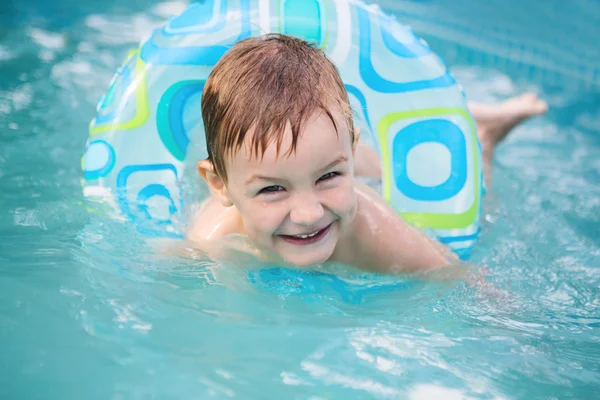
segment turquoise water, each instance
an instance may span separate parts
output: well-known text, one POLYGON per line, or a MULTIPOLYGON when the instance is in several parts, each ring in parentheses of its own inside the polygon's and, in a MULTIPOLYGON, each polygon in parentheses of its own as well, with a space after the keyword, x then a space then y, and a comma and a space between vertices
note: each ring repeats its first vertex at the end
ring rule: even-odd
POLYGON ((448 5, 448 1, 381 1, 381 5, 415 26, 448 61, 472 100, 495 101, 532 89, 550 102, 551 112, 520 127, 498 151, 483 235, 471 261, 486 268, 486 278, 499 290, 491 292, 466 285, 372 278, 342 280, 327 276, 265 275, 257 285, 240 269, 194 260, 159 257, 133 227, 88 211, 81 194, 79 165, 94 107, 128 50, 168 15, 184 8, 183 2, 89 2, 84 5, 62 0, 55 2, 1 2, 0 13, 0 399, 48 399, 329 398, 486 398, 594 398, 600 385, 600 128, 600 94, 595 77, 595 48, 583 41, 591 17, 600 15, 600 5, 582 1, 561 12, 559 2, 542 14, 547 17, 513 32, 514 21, 504 20, 513 8, 496 1, 486 3, 488 21, 474 20, 470 27, 493 27, 479 35, 463 33, 469 19, 447 12, 447 25, 431 22, 448 5), (552 41, 554 59, 543 58, 542 38, 526 36, 532 33, 562 32, 551 15, 565 15, 579 27, 552 41), (487 47, 466 40, 475 36, 488 43, 487 47), (508 44, 523 43, 518 52, 508 44), (503 37, 505 30, 520 36, 503 37))

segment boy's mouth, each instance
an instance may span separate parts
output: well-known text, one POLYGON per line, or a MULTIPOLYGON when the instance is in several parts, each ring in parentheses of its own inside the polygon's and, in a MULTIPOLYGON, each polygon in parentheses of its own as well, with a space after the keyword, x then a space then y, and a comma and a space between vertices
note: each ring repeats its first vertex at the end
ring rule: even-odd
POLYGON ((321 240, 329 231, 331 227, 332 223, 320 230, 305 234, 297 235, 279 235, 283 240, 291 244, 298 245, 307 245, 315 243, 321 240))

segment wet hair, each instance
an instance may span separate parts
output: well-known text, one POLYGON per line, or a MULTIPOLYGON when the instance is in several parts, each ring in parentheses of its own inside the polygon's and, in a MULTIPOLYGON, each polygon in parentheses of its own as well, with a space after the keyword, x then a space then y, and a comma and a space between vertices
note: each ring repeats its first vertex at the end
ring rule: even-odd
POLYGON ((336 67, 316 45, 295 37, 281 34, 269 34, 258 37, 248 38, 237 43, 226 53, 213 69, 206 82, 202 97, 202 115, 204 123, 209 161, 213 164, 216 173, 223 179, 227 180, 225 161, 241 148, 249 131, 253 130, 250 150, 251 156, 261 157, 270 144, 275 143, 279 157, 286 127, 291 127, 292 143, 282 156, 289 156, 294 152, 303 126, 315 113, 320 112, 329 117, 339 134, 339 123, 345 123, 354 141, 354 125, 347 91, 336 67), (334 112, 341 116, 342 121, 337 121, 334 112))

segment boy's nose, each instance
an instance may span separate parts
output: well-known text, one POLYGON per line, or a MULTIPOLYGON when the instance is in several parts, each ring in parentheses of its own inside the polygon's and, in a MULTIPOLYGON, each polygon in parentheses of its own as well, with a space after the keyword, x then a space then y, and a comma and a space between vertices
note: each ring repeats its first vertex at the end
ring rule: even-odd
POLYGON ((310 226, 315 224, 324 216, 324 210, 319 200, 314 196, 309 195, 307 196, 302 196, 295 201, 290 213, 290 218, 293 223, 300 225, 310 226))

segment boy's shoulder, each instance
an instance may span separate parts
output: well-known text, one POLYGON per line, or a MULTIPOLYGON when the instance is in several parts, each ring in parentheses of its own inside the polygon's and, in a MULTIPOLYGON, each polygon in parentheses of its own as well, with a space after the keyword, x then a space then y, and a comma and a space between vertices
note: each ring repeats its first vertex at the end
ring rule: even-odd
POLYGON ((234 207, 225 207, 215 198, 211 196, 203 202, 195 213, 190 224, 187 234, 187 239, 199 243, 224 237, 228 235, 243 233, 240 215, 234 207))
POLYGON ((369 269, 377 269, 373 263, 385 257, 387 253, 388 232, 390 225, 394 225, 396 216, 394 211, 377 192, 361 182, 357 180, 354 187, 357 198, 356 214, 354 218, 350 229, 342 240, 338 242, 339 246, 334 257, 338 261, 359 266, 363 265, 369 269))
POLYGON ((406 222, 377 192, 358 180, 355 184, 355 190, 357 197, 357 211, 350 234, 345 244, 341 246, 338 257, 340 261, 378 272, 413 272, 447 264, 451 255, 446 248, 428 237, 425 233, 406 222))

